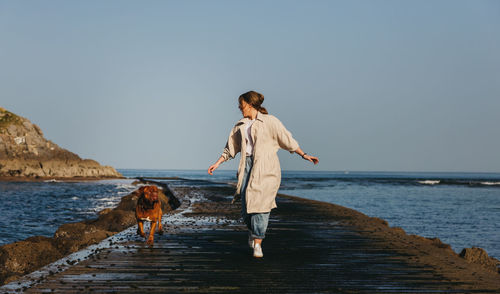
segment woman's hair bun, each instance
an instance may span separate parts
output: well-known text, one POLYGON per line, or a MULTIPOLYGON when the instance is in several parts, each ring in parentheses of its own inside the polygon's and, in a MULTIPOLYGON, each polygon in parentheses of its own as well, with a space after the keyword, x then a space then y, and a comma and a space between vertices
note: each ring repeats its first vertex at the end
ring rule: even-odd
POLYGON ((264 95, 255 91, 249 91, 239 96, 239 102, 241 103, 242 100, 249 104, 260 112, 266 114, 268 114, 267 110, 263 107, 261 106, 264 100, 264 95))

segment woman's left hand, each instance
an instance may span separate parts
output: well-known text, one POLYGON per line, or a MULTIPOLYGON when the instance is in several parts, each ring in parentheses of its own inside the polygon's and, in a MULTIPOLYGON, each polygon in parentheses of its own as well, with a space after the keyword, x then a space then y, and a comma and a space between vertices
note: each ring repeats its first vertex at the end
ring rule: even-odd
POLYGON ((319 163, 319 159, 317 157, 305 154, 303 157, 304 159, 314 163, 314 164, 318 164, 319 163))

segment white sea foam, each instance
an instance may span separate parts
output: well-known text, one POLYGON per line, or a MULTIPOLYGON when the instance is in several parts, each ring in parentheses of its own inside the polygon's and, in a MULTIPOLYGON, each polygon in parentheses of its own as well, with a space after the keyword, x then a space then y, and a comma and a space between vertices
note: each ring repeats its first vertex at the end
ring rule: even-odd
POLYGON ((480 184, 485 185, 500 185, 500 182, 480 182, 480 184))
POLYGON ((56 180, 57 179, 51 179, 49 180, 48 180, 43 181, 47 183, 54 182, 61 182, 56 180))
POLYGON ((120 198, 118 195, 116 195, 109 197, 104 197, 97 200, 100 202, 112 202, 120 198))
POLYGON ((440 180, 425 180, 423 181, 418 181, 418 183, 428 185, 435 185, 440 183, 440 180))

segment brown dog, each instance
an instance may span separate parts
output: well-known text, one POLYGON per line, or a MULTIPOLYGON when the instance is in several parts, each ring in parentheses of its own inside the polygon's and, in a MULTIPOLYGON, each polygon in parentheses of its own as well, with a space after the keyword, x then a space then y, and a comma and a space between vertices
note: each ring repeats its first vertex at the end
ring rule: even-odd
POLYGON ((143 221, 151 221, 151 227, 149 237, 146 242, 148 245, 152 245, 154 241, 154 235, 157 224, 158 224, 158 233, 163 234, 161 221, 162 215, 161 202, 159 201, 158 194, 158 188, 155 186, 144 186, 139 188, 139 197, 137 201, 136 210, 135 215, 137 220, 138 226, 137 232, 141 237, 146 237, 143 227, 143 221))

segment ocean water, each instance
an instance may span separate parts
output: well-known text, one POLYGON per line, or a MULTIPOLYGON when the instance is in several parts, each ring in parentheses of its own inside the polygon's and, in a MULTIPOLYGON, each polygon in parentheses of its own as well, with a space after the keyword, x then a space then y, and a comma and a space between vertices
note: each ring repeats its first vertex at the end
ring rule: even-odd
POLYGON ((74 222, 95 218, 98 212, 105 208, 116 206, 122 197, 128 194, 137 188, 131 184, 133 180, 106 180, 94 182, 0 182, 0 201, 2 205, 0 217, 0 245, 18 241, 33 236, 44 236, 51 237, 60 225, 65 223, 74 222))
MULTIPOLYGON (((492 257, 500 258, 500 174, 486 173, 427 173, 375 172, 306 172, 284 171, 282 177, 281 193, 333 203, 355 209, 368 215, 382 218, 388 221, 390 226, 402 227, 407 233, 430 237, 438 237, 458 252, 463 248, 475 246, 484 248, 492 257)), ((106 207, 112 207, 118 203, 120 198, 135 189, 131 179, 93 182, 67 183, 58 182, 38 183, 0 183, 0 199, 4 205, 0 217, 0 245, 16 241, 35 235, 52 236, 58 226, 64 223, 78 221, 96 216, 97 212, 106 207)), ((199 180, 196 185, 218 185, 236 181, 236 171, 217 170, 213 176, 208 175, 205 170, 131 170, 118 170, 126 177, 176 177, 199 180), (207 180, 214 183, 203 182, 207 180)), ((175 181, 170 184, 182 184, 182 181, 175 181)))

